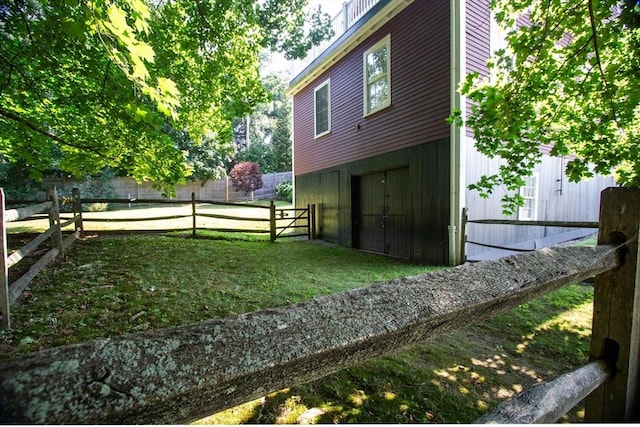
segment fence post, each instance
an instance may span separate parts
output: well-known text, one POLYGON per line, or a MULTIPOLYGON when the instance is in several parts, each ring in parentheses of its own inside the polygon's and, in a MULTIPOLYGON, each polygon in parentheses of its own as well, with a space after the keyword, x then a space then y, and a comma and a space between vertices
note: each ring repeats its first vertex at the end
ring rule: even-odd
POLYGON ((47 199, 51 200, 52 204, 49 213, 49 222, 50 228, 54 228, 54 231, 52 235, 52 246, 60 251, 58 256, 63 260, 65 256, 60 224, 59 207, 59 203, 56 186, 50 186, 47 190, 47 199))
POLYGON ((75 187, 72 189, 73 205, 73 213, 74 217, 79 216, 75 223, 75 232, 79 234, 80 238, 84 236, 84 232, 82 214, 82 207, 81 196, 79 188, 75 187))
POLYGON ((466 230, 468 215, 467 209, 466 207, 462 209, 461 223, 460 236, 460 264, 464 264, 466 261, 466 243, 467 239, 466 230))
POLYGON ((10 310, 9 287, 8 277, 7 256, 7 247, 5 221, 5 198, 3 189, 0 187, 0 270, 1 268, 0 277, 0 313, 1 317, 0 322, 0 329, 10 329, 10 310))
POLYGON ((276 213, 275 204, 273 200, 271 200, 270 203, 270 240, 271 242, 275 242, 277 236, 276 235, 276 213))
POLYGON ((317 239, 317 221, 316 210, 316 206, 315 204, 311 204, 311 213, 310 211, 311 217, 311 229, 312 229, 311 233, 312 239, 313 240, 317 239))
POLYGON ((640 186, 631 188, 608 188, 601 193, 600 212, 600 222, 598 238, 598 245, 613 244, 621 246, 622 266, 596 276, 594 288, 594 308, 590 354, 590 361, 605 358, 615 365, 615 374, 587 398, 585 404, 585 422, 615 422, 640 420, 640 327, 640 283, 638 241, 638 234, 640 226, 640 186))
POLYGON ((192 210, 192 238, 196 238, 196 205, 195 192, 191 192, 192 210))
POLYGON ((311 208, 311 204, 307 204, 307 229, 308 239, 312 241, 312 219, 311 208))

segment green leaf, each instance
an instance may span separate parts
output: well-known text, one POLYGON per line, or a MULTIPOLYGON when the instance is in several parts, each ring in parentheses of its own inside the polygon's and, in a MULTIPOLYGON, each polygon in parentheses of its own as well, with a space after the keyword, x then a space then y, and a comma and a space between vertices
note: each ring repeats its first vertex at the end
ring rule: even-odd
POLYGON ((125 34, 131 30, 126 20, 126 14, 124 10, 114 4, 110 4, 107 10, 107 16, 111 25, 112 31, 116 34, 125 34))
POLYGON ((27 345, 32 344, 37 342, 37 340, 30 336, 26 336, 20 340, 20 345, 27 345))

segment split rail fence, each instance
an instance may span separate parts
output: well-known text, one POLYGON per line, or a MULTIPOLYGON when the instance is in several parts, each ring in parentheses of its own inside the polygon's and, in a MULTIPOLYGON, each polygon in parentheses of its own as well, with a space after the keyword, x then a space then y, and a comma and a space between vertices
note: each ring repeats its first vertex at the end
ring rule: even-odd
MULTIPOLYGON (((184 218, 192 218, 190 227, 155 230, 131 230, 135 232, 150 232, 191 231, 192 236, 196 238, 198 230, 205 230, 223 232, 233 232, 263 234, 269 234, 272 242, 278 238, 307 236, 310 240, 315 238, 315 205, 309 205, 305 208, 278 208, 272 200, 268 206, 213 201, 196 199, 192 192, 190 212, 184 214, 150 217, 110 218, 91 218, 85 215, 82 223, 99 222, 114 222, 129 223, 140 222, 147 223, 153 221, 176 220, 184 218), (254 216, 225 215, 218 213, 208 213, 200 208, 204 207, 236 207, 264 212, 264 215, 254 216), (235 225, 231 227, 220 227, 216 226, 198 227, 197 222, 198 217, 230 221, 235 225), (238 224, 249 224, 253 226, 234 226, 238 224), (258 225, 265 224, 264 228, 258 225)), ((89 203, 123 204, 131 206, 133 204, 152 205, 185 205, 185 201, 165 199, 140 199, 132 198, 114 199, 94 198, 84 199, 80 198, 80 204, 89 203)))
POLYGON ((16 209, 6 210, 4 190, 0 187, 0 267, 2 271, 0 275, 0 329, 10 329, 10 307, 18 298, 39 272, 56 259, 64 258, 66 249, 81 235, 81 212, 77 189, 73 193, 73 197, 59 199, 55 187, 50 187, 47 193, 47 201, 33 205, 16 209), (49 228, 22 247, 9 255, 7 249, 6 223, 25 219, 46 211, 49 222, 49 228), (51 239, 52 248, 36 261, 24 275, 9 284, 9 269, 17 264, 38 249, 47 239, 51 239), (73 217, 61 223, 60 212, 60 205, 73 204, 73 217), (62 228, 74 224, 75 231, 63 239, 62 228))
MULTIPOLYGON (((64 254, 69 245, 85 231, 85 224, 92 222, 123 222, 127 223, 192 218, 191 228, 154 230, 158 232, 177 231, 190 231, 195 238, 198 230, 209 230, 227 232, 261 233, 270 235, 270 240, 274 242, 277 238, 305 236, 311 239, 315 238, 315 205, 310 205, 306 208, 277 208, 272 200, 269 206, 262 206, 197 200, 192 192, 191 209, 188 214, 156 217, 120 218, 90 218, 82 214, 82 203, 114 203, 124 204, 141 203, 147 205, 161 204, 185 205, 184 201, 161 199, 82 199, 79 189, 74 188, 71 197, 58 198, 56 187, 50 186, 47 193, 47 201, 16 209, 5 210, 4 191, 0 187, 0 261, 3 272, 0 278, 0 329, 10 329, 10 307, 39 272, 56 259, 64 258, 64 254), (48 218, 50 227, 23 247, 9 254, 7 247, 6 222, 48 218), (52 249, 47 252, 21 277, 9 284, 9 269, 35 251, 51 237, 52 249), (202 204, 260 209, 266 214, 258 217, 248 217, 198 212, 197 207, 202 204), (198 217, 214 218, 237 223, 269 224, 261 228, 234 227, 230 228, 196 226, 198 217), (60 206, 72 204, 73 215, 69 218, 60 216, 60 206), (62 239, 62 229, 73 224, 75 229, 72 234, 62 239)), ((151 230, 133 230, 133 232, 148 232, 151 230)), ((126 231, 116 230, 121 233, 126 231)))
POLYGON ((477 422, 523 423, 552 422, 585 397, 585 422, 640 421, 640 287, 638 233, 640 226, 640 188, 610 188, 602 192, 598 244, 594 247, 556 247, 385 282, 284 307, 172 328, 116 337, 38 351, 0 365, 0 421, 14 423, 119 423, 184 423, 294 385, 305 383, 354 365, 436 337, 440 333, 474 324, 559 288, 594 276, 594 309, 589 364, 515 396, 477 422))
POLYGON ((551 227, 576 228, 589 228, 594 229, 594 233, 599 228, 599 223, 594 221, 558 221, 536 220, 520 220, 498 219, 483 219, 469 220, 467 209, 464 207, 462 217, 463 217, 462 234, 464 241, 461 247, 461 258, 462 262, 466 262, 466 244, 471 244, 483 247, 508 251, 513 252, 531 252, 540 248, 537 246, 538 240, 535 241, 536 248, 525 248, 514 246, 496 245, 475 241, 468 240, 466 234, 467 224, 503 225, 524 226, 551 227))

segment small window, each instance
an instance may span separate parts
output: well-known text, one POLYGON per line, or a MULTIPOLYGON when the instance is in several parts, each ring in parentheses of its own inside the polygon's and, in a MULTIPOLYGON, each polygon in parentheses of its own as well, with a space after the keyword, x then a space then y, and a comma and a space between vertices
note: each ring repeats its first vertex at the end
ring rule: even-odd
POLYGON ((391 79, 390 58, 391 54, 390 49, 390 35, 388 35, 364 53, 364 116, 368 115, 387 107, 391 105, 391 79))
POLYGON ((330 83, 330 79, 315 88, 314 99, 314 114, 315 136, 316 138, 330 133, 331 129, 331 116, 330 83))
POLYGON ((525 185, 520 188, 520 194, 524 199, 524 205, 518 209, 518 220, 537 220, 538 196, 538 176, 535 172, 533 176, 524 177, 525 185))

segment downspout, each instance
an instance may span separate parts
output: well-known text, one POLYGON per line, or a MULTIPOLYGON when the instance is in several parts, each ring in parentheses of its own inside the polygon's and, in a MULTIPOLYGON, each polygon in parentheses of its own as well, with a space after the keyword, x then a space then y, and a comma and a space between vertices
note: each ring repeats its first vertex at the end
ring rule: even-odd
POLYGON ((290 137, 292 154, 291 152, 292 169, 291 171, 292 173, 291 177, 292 185, 292 206, 296 209, 296 190, 295 167, 295 150, 294 127, 294 116, 295 112, 294 105, 294 94, 290 94, 291 128, 291 132, 290 137))
MULTIPOLYGON (((449 237, 449 265, 458 265, 462 263, 461 252, 464 236, 460 235, 462 216, 462 209, 465 203, 466 185, 466 164, 465 129, 453 123, 450 126, 450 218, 448 229, 449 237)), ((466 73, 465 61, 466 55, 466 13, 464 0, 451 0, 450 7, 450 44, 451 66, 450 99, 451 113, 456 109, 460 110, 464 121, 466 114, 465 100, 458 92, 458 88, 466 73)))

